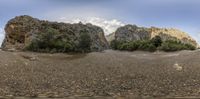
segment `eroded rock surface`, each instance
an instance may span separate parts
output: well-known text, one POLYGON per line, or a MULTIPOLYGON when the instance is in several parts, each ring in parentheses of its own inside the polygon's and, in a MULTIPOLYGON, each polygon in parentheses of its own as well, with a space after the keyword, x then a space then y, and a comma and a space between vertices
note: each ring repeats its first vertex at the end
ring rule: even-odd
POLYGON ((45 31, 49 28, 53 29, 59 32, 57 33, 59 34, 52 35, 56 38, 62 39, 62 41, 66 41, 70 42, 74 44, 78 44, 79 42, 81 32, 84 31, 88 33, 91 39, 91 45, 90 47, 92 51, 100 51, 108 48, 108 44, 105 38, 103 30, 99 27, 95 26, 91 24, 84 24, 80 23, 76 24, 72 24, 62 23, 52 22, 41 20, 24 15, 25 16, 18 16, 10 20, 5 27, 6 36, 2 45, 2 48, 5 49, 11 49, 22 50, 31 43, 34 39, 38 39, 37 36, 38 34, 45 33, 45 31))
POLYGON ((130 41, 139 40, 150 39, 158 35, 159 36, 161 37, 163 41, 168 40, 173 40, 177 39, 181 41, 183 43, 188 43, 193 45, 197 47, 198 45, 196 41, 186 33, 181 31, 180 30, 171 28, 171 29, 162 28, 150 27, 152 28, 139 27, 135 25, 128 25, 118 28, 116 32, 115 33, 115 39, 121 41, 130 41))

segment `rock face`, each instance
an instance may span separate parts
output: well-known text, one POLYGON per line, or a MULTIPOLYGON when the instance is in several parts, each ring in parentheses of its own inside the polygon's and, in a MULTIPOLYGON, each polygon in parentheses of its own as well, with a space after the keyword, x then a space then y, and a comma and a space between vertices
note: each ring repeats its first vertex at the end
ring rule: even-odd
POLYGON ((147 28, 139 27, 138 27, 135 25, 126 25, 126 26, 118 28, 116 32, 115 33, 115 39, 121 41, 131 41, 138 40, 147 39, 151 38, 151 34, 149 32, 147 28))
POLYGON ((198 45, 198 43, 190 36, 186 33, 177 29, 172 29, 174 28, 169 29, 161 28, 151 27, 150 29, 149 27, 150 34, 151 32, 151 37, 156 37, 154 36, 159 35, 164 41, 166 40, 173 39, 171 40, 176 39, 177 39, 181 41, 183 43, 188 43, 193 45, 197 47, 198 45))
POLYGON ((115 33, 110 33, 112 34, 106 35, 106 38, 109 43, 110 42, 115 39, 115 33))
POLYGON ((86 31, 89 35, 91 39, 91 45, 90 47, 92 51, 100 51, 108 48, 109 46, 107 41, 104 35, 103 29, 100 28, 91 24, 84 24, 80 23, 76 24, 72 24, 62 23, 52 22, 41 20, 34 18, 24 15, 26 16, 18 16, 13 19, 10 20, 5 27, 6 36, 4 40, 2 45, 2 49, 11 49, 22 50, 27 46, 35 39, 37 39, 37 35, 41 33, 45 33, 46 29, 50 28, 55 30, 58 31, 59 34, 53 36, 63 40, 66 40, 73 43, 73 44, 77 44, 79 43, 80 35, 82 31, 86 31))
POLYGON ((198 46, 197 42, 186 33, 176 29, 170 29, 160 28, 152 27, 150 28, 138 27, 135 25, 126 25, 126 26, 118 28, 116 32, 115 33, 115 40, 122 41, 130 41, 139 40, 150 39, 156 36, 160 36, 163 41, 170 40, 177 40, 177 39, 179 40, 183 43, 188 43, 193 45, 197 47, 198 46))

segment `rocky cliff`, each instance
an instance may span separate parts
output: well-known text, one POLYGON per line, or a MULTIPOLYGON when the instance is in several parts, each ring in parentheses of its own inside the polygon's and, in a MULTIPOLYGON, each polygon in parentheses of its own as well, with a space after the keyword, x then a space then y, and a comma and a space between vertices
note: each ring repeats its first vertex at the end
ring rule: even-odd
POLYGON ((80 43, 80 36, 82 32, 86 32, 89 36, 91 39, 91 43, 90 47, 91 51, 100 51, 108 48, 109 46, 104 35, 104 34, 103 30, 99 27, 95 26, 91 24, 84 24, 80 23, 76 24, 72 24, 62 23, 52 22, 41 20, 34 18, 24 15, 26 16, 18 16, 12 19, 6 24, 5 28, 6 36, 4 40, 2 45, 2 49, 11 49, 22 50, 24 49, 31 44, 34 40, 39 39, 38 36, 38 35, 43 34, 45 34, 48 29, 52 29, 58 33, 56 35, 55 33, 51 36, 54 36, 52 37, 58 39, 62 42, 69 42, 74 44, 77 45, 80 43))
POLYGON ((139 27, 135 25, 128 25, 118 28, 116 32, 115 33, 115 40, 122 41, 130 41, 139 40, 150 39, 156 36, 160 36, 161 37, 163 41, 170 40, 179 40, 183 43, 188 43, 193 45, 197 47, 197 42, 186 33, 176 29, 157 28, 155 27, 147 28, 143 27, 139 27))
POLYGON ((151 32, 151 37, 156 37, 154 36, 159 35, 164 41, 166 40, 173 39, 177 39, 181 41, 183 43, 188 43, 196 46, 197 48, 198 44, 191 36, 190 36, 186 33, 177 29, 171 28, 170 29, 162 28, 151 27, 150 29, 149 27, 150 34, 151 32))

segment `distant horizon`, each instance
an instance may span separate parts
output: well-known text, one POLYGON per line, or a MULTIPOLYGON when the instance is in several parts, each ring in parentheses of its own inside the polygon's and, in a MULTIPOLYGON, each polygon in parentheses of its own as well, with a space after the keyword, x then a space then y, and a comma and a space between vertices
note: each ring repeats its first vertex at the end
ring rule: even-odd
POLYGON ((200 9, 200 1, 194 0, 183 0, 185 1, 179 0, 174 1, 172 0, 151 0, 147 1, 143 0, 126 0, 128 1, 120 0, 104 0, 100 1, 90 0, 62 0, 58 1, 54 0, 28 0, 30 1, 24 0, 0 0, 0 10, 1 14, 0 19, 1 19, 0 24, 0 44, 4 37, 4 27, 8 20, 12 19, 16 16, 25 15, 29 15, 35 18, 45 20, 63 22, 70 23, 74 23, 80 21, 84 23, 88 22, 98 26, 102 27, 107 35, 112 32, 116 30, 118 27, 123 26, 127 24, 134 24, 140 27, 148 27, 169 28, 174 28, 182 31, 187 33, 199 43, 200 43, 200 22, 197 21, 200 16, 198 9, 200 9))

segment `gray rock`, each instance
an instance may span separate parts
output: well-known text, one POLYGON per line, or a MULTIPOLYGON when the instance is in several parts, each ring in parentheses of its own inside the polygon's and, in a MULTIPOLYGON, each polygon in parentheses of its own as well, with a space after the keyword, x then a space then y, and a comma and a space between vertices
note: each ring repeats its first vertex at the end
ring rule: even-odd
POLYGON ((115 33, 115 38, 116 40, 125 41, 132 41, 137 40, 150 39, 151 36, 150 33, 149 33, 147 28, 139 27, 138 27, 135 25, 126 25, 126 26, 118 28, 116 32, 115 33))
MULTIPOLYGON (((152 28, 139 27, 135 25, 128 25, 118 28, 113 36, 114 36, 115 40, 122 41, 128 41, 141 40, 150 39, 156 36, 160 36, 163 41, 168 40, 173 40, 177 39, 181 41, 183 43, 188 43, 193 45, 197 47, 198 45, 198 43, 191 37, 186 33, 181 31, 177 29, 170 28, 170 29, 165 28, 161 28, 151 27, 152 28)), ((111 38, 113 37, 108 37, 111 38)))
POLYGON ((105 49, 109 48, 108 42, 107 41, 104 35, 103 29, 100 28, 91 24, 81 24, 83 23, 74 24, 62 23, 52 22, 41 20, 34 18, 33 18, 29 16, 26 15, 22 16, 18 16, 10 20, 5 27, 6 36, 4 40, 2 45, 2 49, 6 50, 7 49, 11 49, 22 50, 31 43, 34 39, 38 39, 37 36, 38 34, 43 33, 44 33, 47 28, 52 28, 59 32, 60 33, 53 36, 56 37, 61 37, 58 39, 62 39, 64 41, 66 40, 73 43, 73 44, 77 44, 79 42, 80 36, 81 31, 88 31, 86 32, 90 35, 92 43, 90 47, 92 51, 101 51, 105 49))

